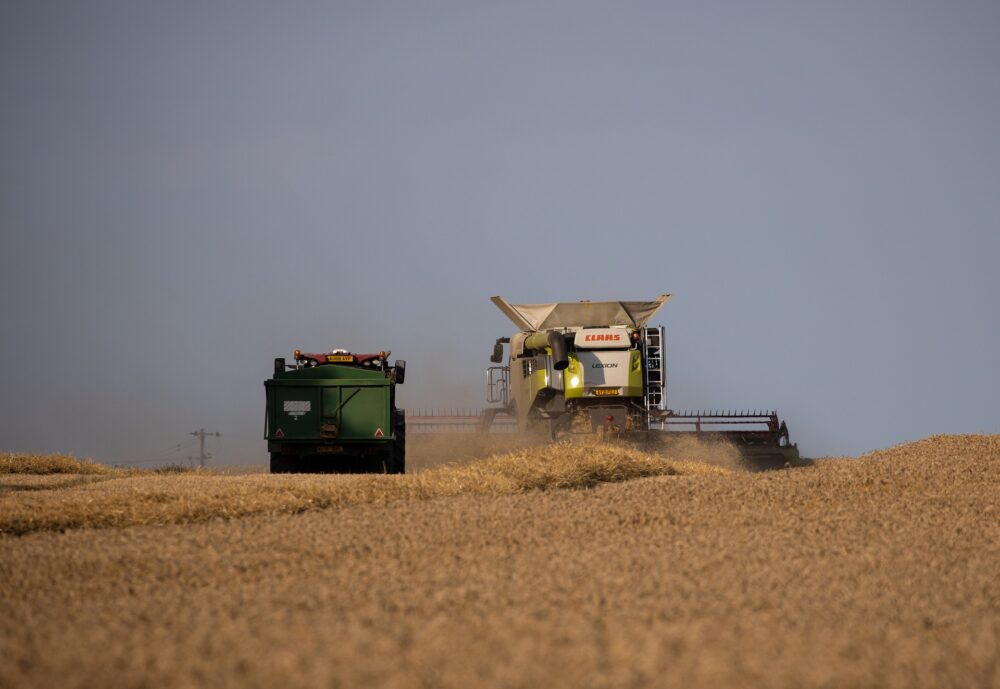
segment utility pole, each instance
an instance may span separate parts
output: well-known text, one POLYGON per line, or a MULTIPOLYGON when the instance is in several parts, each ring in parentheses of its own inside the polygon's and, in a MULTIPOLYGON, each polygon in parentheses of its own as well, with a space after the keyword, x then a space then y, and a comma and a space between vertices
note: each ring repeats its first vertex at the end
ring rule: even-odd
POLYGON ((200 442, 199 463, 200 468, 204 469, 206 460, 211 458, 211 454, 205 452, 205 437, 208 436, 221 437, 220 432, 207 432, 203 427, 197 431, 189 433, 199 438, 200 442))

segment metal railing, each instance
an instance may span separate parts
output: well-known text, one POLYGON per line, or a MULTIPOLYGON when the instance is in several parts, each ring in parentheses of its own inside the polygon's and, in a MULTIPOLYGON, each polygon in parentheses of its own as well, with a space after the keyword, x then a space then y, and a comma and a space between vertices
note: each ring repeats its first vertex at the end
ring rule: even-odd
POLYGON ((487 369, 486 374, 487 391, 486 398, 488 404, 499 404, 503 409, 509 406, 510 393, 509 376, 509 367, 505 366, 492 366, 487 369))

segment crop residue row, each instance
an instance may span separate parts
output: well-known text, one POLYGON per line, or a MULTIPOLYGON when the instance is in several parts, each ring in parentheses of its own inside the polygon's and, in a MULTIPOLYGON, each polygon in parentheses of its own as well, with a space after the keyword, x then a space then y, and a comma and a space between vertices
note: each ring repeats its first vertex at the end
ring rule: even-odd
MULTIPOLYGON (((36 476, 30 479, 9 475, 0 485, 4 508, 0 514, 0 533, 23 534, 38 531, 194 522, 264 513, 295 513, 351 505, 406 500, 420 500, 464 494, 501 495, 543 490, 582 488, 650 476, 719 473, 725 470, 705 461, 726 450, 692 445, 676 448, 670 455, 627 446, 559 444, 527 448, 460 465, 448 465, 407 476, 361 475, 252 475, 230 476, 198 472, 162 475, 146 472, 105 470, 99 481, 36 476)), ((27 475, 46 473, 40 468, 27 475)), ((90 463, 80 464, 89 471, 90 463)))

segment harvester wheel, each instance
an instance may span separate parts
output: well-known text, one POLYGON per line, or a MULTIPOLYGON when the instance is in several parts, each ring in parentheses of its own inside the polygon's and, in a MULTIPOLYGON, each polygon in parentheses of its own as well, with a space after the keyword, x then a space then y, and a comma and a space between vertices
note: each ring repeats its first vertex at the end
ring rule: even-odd
POLYGON ((541 421, 543 434, 546 440, 550 442, 556 442, 566 437, 572 430, 571 417, 566 414, 555 416, 541 421))
POLYGON ((393 432, 395 437, 393 451, 393 460, 390 472, 398 474, 405 474, 405 416, 402 410, 393 411, 393 432))

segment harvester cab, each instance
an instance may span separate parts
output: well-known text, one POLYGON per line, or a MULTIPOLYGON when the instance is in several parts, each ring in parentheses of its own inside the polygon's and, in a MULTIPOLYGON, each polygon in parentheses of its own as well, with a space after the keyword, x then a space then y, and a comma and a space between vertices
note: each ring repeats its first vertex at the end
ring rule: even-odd
POLYGON ((487 370, 487 401, 495 406, 483 416, 487 426, 501 413, 512 416, 521 430, 539 430, 552 438, 569 433, 595 433, 602 436, 646 435, 666 433, 692 435, 708 440, 725 440, 743 449, 745 455, 770 455, 782 462, 798 459, 798 451, 789 443, 787 429, 774 412, 679 412, 668 408, 664 327, 647 324, 672 295, 664 294, 651 301, 564 302, 540 304, 511 304, 499 296, 491 299, 520 331, 496 340, 490 362, 496 364, 487 370), (510 345, 506 365, 502 365, 504 344, 510 345))

